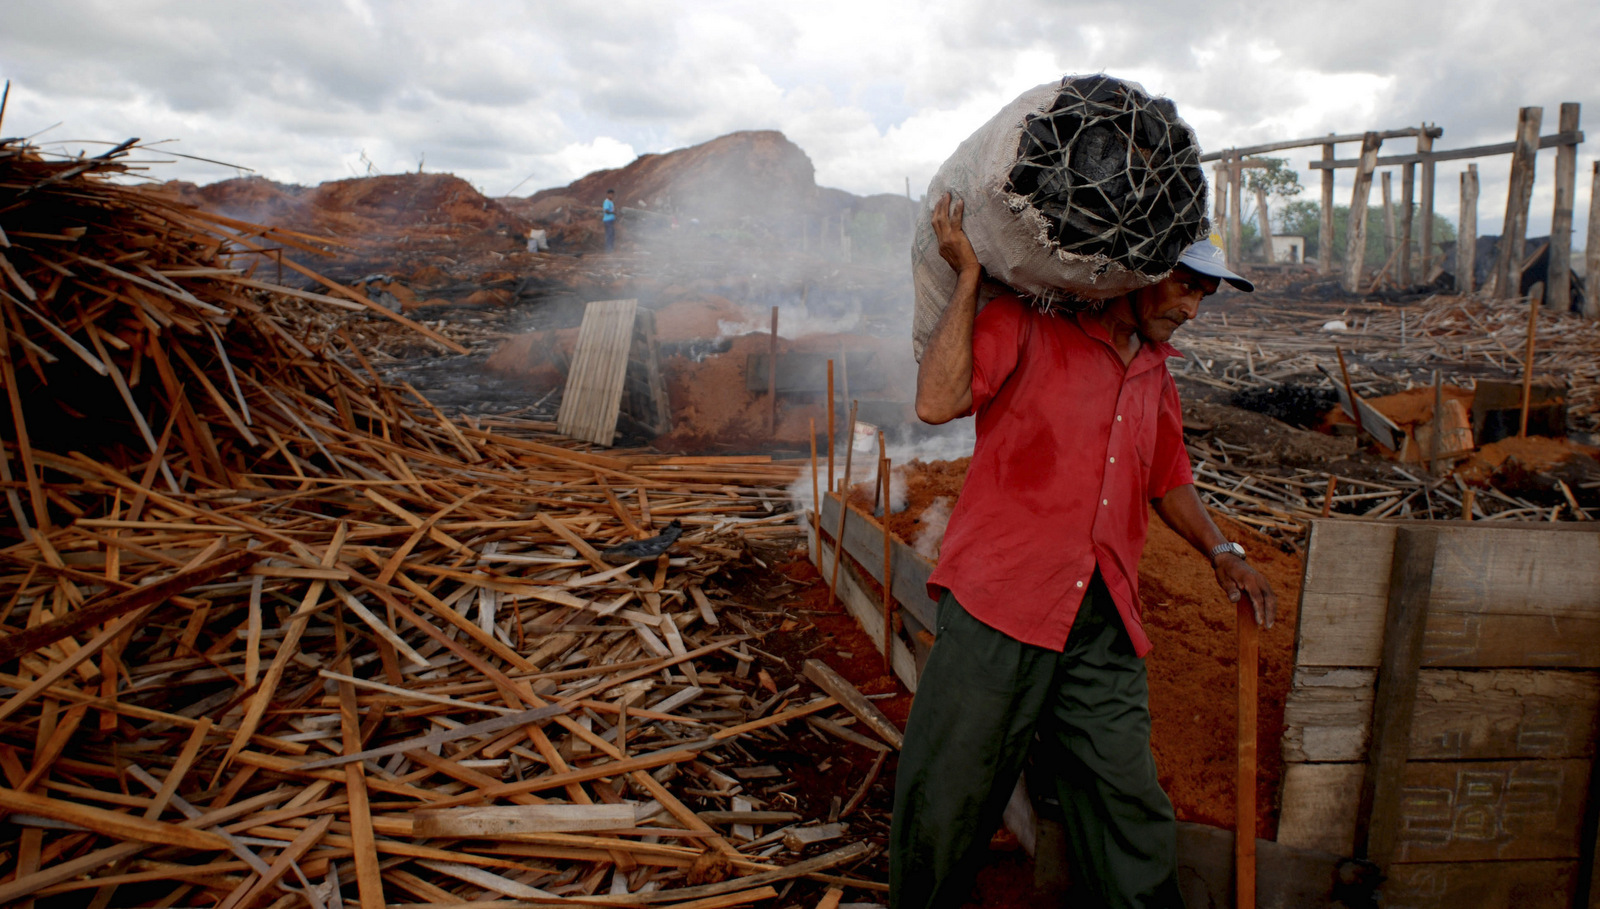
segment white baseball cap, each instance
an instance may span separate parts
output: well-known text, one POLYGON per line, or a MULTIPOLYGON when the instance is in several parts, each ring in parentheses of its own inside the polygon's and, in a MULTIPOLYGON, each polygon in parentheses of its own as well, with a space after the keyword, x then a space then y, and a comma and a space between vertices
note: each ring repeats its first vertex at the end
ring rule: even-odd
POLYGON ((1237 289, 1246 292, 1253 292, 1254 286, 1252 282, 1227 268, 1224 251, 1207 238, 1197 241, 1187 248, 1180 257, 1178 264, 1185 266, 1200 274, 1226 281, 1237 289))

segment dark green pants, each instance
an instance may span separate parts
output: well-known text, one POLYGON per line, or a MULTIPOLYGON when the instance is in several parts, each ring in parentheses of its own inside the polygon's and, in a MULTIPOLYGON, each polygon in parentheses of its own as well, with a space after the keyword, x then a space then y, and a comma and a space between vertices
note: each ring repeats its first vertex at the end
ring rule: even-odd
POLYGON ((1182 907, 1176 876, 1176 828, 1172 805, 1160 787, 1151 750, 1145 665, 1135 653, 1108 591, 1097 572, 1062 653, 1023 643, 974 620, 947 591, 939 605, 936 642, 920 679, 900 757, 890 844, 890 909, 952 909, 962 903, 1030 752, 1035 756, 1030 776, 1036 795, 1046 794, 1052 779, 1064 816, 1075 890, 1091 905, 1109 907, 1182 907))

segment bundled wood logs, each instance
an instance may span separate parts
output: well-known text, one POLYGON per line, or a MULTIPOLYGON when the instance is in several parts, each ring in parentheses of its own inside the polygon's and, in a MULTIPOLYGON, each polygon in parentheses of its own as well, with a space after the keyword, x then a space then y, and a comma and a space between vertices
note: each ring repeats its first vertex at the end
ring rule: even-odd
MULTIPOLYGON (((229 221, 111 181, 125 147, 93 159, 50 160, 19 140, 0 145, 0 363, 9 414, 0 420, 0 489, 0 774, 0 903, 58 895, 72 905, 372 906, 502 899, 634 905, 695 900, 705 909, 773 896, 772 883, 858 861, 870 846, 826 837, 739 787, 738 770, 792 719, 852 720, 834 698, 773 687, 753 638, 761 621, 719 586, 718 572, 758 539, 796 534, 777 490, 794 471, 771 463, 577 452, 539 423, 451 421, 411 388, 385 385, 357 347, 313 341, 290 311, 305 302, 406 322, 344 286, 301 291, 258 280, 250 270, 282 247, 316 253, 316 238, 229 221), (655 535, 673 521, 683 532, 664 555, 612 565, 601 551, 655 535), (816 841, 810 858, 779 868, 773 853, 816 841)), ((412 323, 408 327, 447 347, 454 343, 412 323)))

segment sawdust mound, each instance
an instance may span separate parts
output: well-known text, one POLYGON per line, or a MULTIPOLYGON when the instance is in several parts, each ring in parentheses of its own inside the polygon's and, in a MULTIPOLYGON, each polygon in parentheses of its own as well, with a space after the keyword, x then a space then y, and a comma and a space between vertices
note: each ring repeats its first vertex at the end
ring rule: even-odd
POLYGON ((1600 459, 1600 450, 1565 439, 1529 436, 1524 438, 1510 437, 1482 446, 1468 459, 1458 467, 1457 473, 1464 481, 1482 486, 1491 484, 1495 476, 1513 462, 1523 470, 1534 472, 1550 471, 1579 458, 1600 459))
MULTIPOLYGON (((1236 607, 1222 596, 1209 562, 1152 513, 1139 575, 1146 628, 1156 647, 1147 659, 1153 727, 1152 738, 1163 787, 1172 799, 1180 819, 1224 826, 1232 825, 1236 713, 1236 607)), ((1302 562, 1298 553, 1284 551, 1276 542, 1221 515, 1213 515, 1224 534, 1245 546, 1251 562, 1267 576, 1279 599, 1278 623, 1261 634, 1258 721, 1258 835, 1275 837, 1283 766, 1280 747, 1284 705, 1290 684, 1302 562)), ((947 461, 910 461, 905 465, 908 507, 889 517, 891 532, 909 544, 916 545, 921 515, 940 498, 958 496, 971 459, 947 461)), ((871 508, 871 489, 863 483, 852 490, 852 501, 866 509, 871 508)))

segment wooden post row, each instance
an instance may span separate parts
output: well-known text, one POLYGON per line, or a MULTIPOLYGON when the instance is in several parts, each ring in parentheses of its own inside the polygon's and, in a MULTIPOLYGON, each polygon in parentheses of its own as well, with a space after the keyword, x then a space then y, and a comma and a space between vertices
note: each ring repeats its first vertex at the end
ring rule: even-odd
POLYGON ((1382 140, 1376 132, 1368 132, 1363 139, 1361 155, 1352 195, 1347 232, 1347 247, 1345 281, 1345 289, 1352 293, 1360 293, 1366 241, 1367 211, 1374 169, 1378 151, 1382 140))
POLYGON ((1456 252, 1456 291, 1462 294, 1470 293, 1474 290, 1475 278, 1477 223, 1477 210, 1479 186, 1477 167, 1475 163, 1469 163, 1466 170, 1462 171, 1458 236, 1456 252))
POLYGON ((1531 198, 1542 113, 1541 107, 1524 107, 1519 110, 1517 133, 1512 158, 1506 212, 1494 270, 1491 277, 1492 293, 1496 299, 1511 299, 1520 295, 1521 267, 1529 206, 1531 198))
MULTIPOLYGON (((1571 240, 1576 177, 1576 145, 1562 145, 1556 149, 1555 178, 1555 194, 1551 228, 1545 305, 1565 313, 1571 307, 1571 240)), ((1562 132, 1576 132, 1580 125, 1580 104, 1568 102, 1560 105, 1558 130, 1562 132)))

